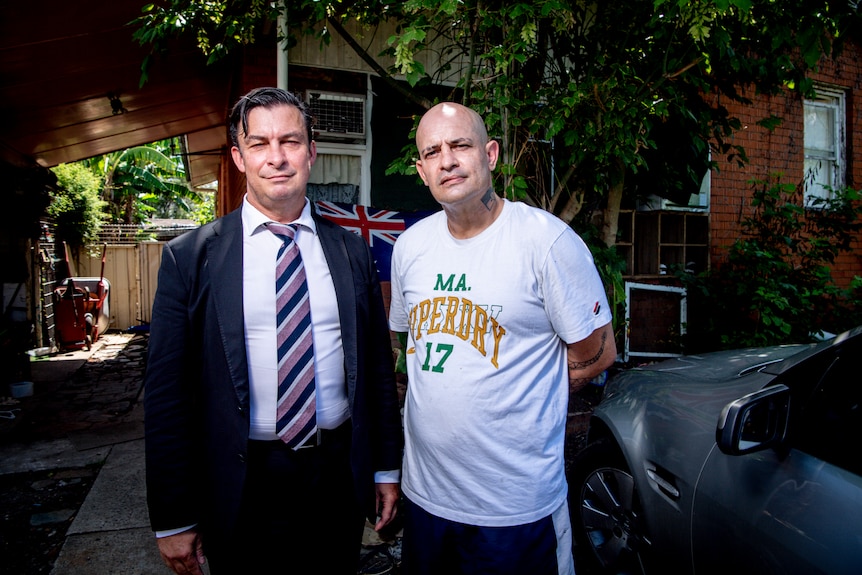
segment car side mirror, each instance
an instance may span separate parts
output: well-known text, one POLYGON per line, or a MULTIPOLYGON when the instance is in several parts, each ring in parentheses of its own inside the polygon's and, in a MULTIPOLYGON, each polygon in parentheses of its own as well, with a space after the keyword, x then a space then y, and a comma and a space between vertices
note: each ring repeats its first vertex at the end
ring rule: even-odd
POLYGON ((716 442, 723 453, 730 455, 740 455, 770 448, 782 442, 786 435, 789 420, 790 390, 786 385, 775 385, 744 396, 726 405, 721 412, 716 430, 716 442))

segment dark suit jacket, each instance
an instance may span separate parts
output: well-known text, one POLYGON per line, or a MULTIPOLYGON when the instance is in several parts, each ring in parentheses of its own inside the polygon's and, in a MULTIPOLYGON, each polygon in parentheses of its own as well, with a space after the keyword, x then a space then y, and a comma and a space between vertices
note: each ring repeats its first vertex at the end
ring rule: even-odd
MULTIPOLYGON (((236 520, 245 477, 249 423, 249 386, 242 303, 242 225, 239 209, 212 223, 174 239, 164 247, 150 329, 145 387, 146 464, 148 501, 152 529, 166 530, 198 523, 208 545, 225 545, 236 520)), ((402 437, 390 338, 377 274, 369 248, 362 238, 316 215, 319 238, 335 284, 345 357, 344 369, 352 420, 352 463, 357 499, 369 518, 374 516, 374 471, 400 469, 402 437)))

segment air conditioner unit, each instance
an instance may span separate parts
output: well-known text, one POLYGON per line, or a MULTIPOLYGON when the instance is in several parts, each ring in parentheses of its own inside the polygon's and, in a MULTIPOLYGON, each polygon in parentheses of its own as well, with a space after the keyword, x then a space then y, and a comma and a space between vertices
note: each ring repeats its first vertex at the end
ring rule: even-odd
POLYGON ((312 115, 315 119, 314 129, 318 138, 325 138, 354 139, 365 138, 365 96, 309 90, 306 93, 306 100, 312 115))

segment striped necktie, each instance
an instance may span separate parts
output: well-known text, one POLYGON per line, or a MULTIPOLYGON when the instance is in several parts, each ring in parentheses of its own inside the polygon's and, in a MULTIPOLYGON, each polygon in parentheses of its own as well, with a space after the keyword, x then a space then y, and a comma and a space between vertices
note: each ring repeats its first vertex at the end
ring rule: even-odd
POLYGON ((301 255, 294 239, 296 224, 288 225, 269 222, 266 227, 283 241, 276 260, 276 299, 277 321, 278 395, 276 417, 276 434, 289 446, 295 450, 300 447, 317 432, 313 347, 311 318, 308 288, 301 255))

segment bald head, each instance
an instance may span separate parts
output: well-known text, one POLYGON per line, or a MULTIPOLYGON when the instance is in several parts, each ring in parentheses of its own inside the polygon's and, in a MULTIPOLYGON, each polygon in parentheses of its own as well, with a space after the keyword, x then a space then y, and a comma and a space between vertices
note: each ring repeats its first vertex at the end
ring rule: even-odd
POLYGON ((446 102, 436 105, 427 111, 420 121, 416 134, 418 157, 416 164, 417 172, 430 190, 436 201, 442 205, 449 221, 450 231, 458 237, 470 237, 455 234, 456 227, 467 235, 466 227, 475 232, 491 222, 499 212, 499 203, 493 190, 492 173, 495 168, 499 154, 499 144, 494 140, 489 140, 487 130, 480 115, 471 109, 459 104, 446 102), (461 224, 467 224, 461 229, 461 224))
POLYGON ((440 124, 452 122, 459 122, 465 129, 465 135, 469 135, 478 145, 484 145, 488 140, 487 130, 483 120, 479 114, 470 108, 453 102, 444 102, 431 107, 423 116, 416 131, 416 141, 421 157, 424 148, 427 144, 426 140, 429 134, 440 124))

